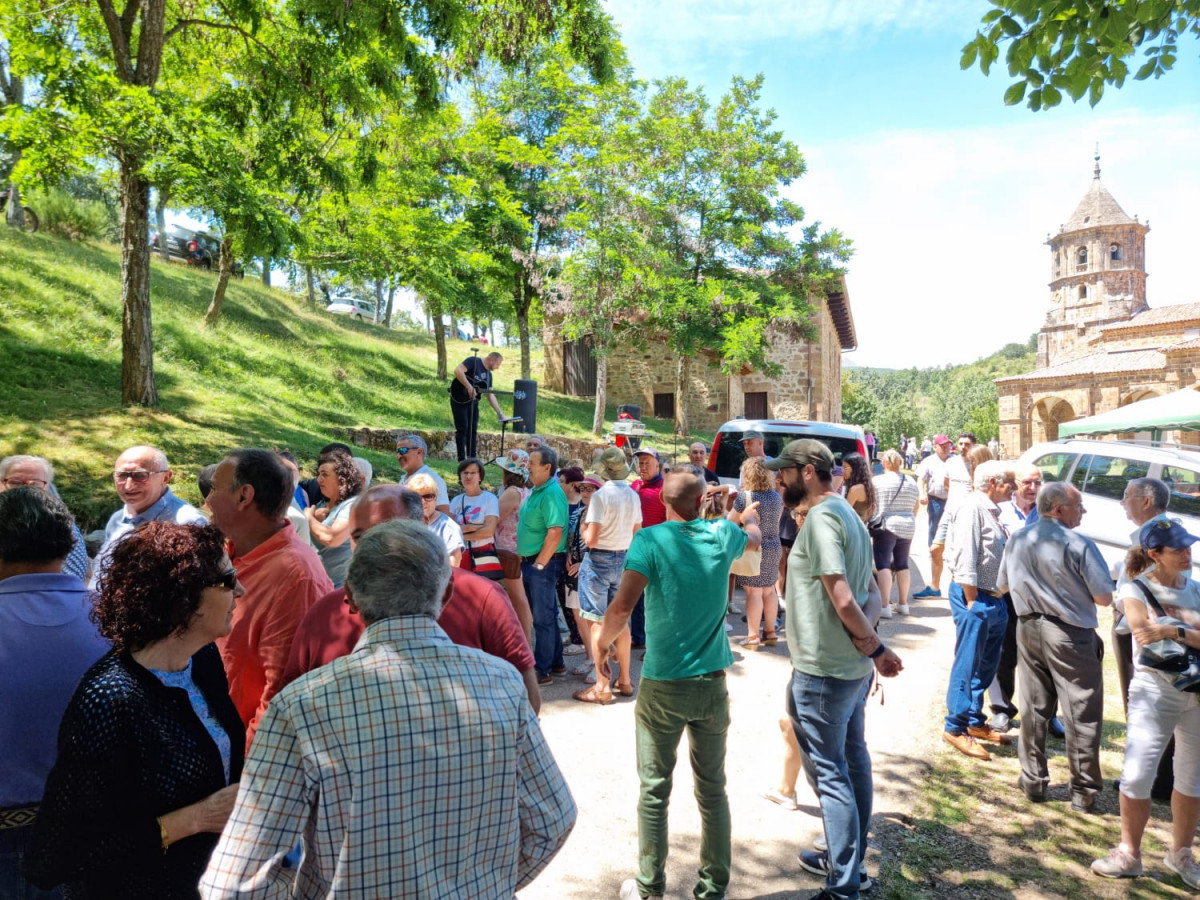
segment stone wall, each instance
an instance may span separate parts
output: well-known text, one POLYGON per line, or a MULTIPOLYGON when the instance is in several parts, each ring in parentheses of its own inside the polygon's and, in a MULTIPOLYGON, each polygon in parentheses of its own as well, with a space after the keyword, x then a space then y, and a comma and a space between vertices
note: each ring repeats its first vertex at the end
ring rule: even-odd
MULTIPOLYGON (((423 438, 429 449, 428 458, 456 462, 457 456, 453 431, 429 431, 405 429, 374 429, 362 428, 333 428, 333 436, 353 446, 359 446, 383 452, 394 452, 398 440, 403 436, 415 434, 423 438)), ((560 466, 578 465, 590 470, 593 453, 604 448, 605 443, 543 434, 546 443, 559 454, 560 466)), ((501 455, 501 433, 481 431, 477 435, 477 453, 486 463, 501 455)), ((509 433, 504 434, 504 451, 524 446, 526 435, 509 433)))

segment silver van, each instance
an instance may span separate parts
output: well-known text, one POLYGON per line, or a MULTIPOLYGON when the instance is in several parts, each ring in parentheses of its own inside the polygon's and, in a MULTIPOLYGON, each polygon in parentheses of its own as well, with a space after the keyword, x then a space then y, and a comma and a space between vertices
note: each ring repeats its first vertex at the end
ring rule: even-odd
POLYGON ((1135 527, 1126 517, 1121 503, 1128 481, 1141 477, 1155 477, 1167 483, 1171 492, 1167 515, 1179 518, 1190 533, 1200 536, 1200 452, 1139 442, 1131 442, 1085 439, 1067 439, 1034 445, 1019 458, 1022 463, 1034 463, 1042 472, 1044 481, 1067 481, 1081 491, 1086 512, 1077 531, 1095 541, 1110 565, 1123 558, 1130 545, 1130 537, 1135 527))
POLYGON ((736 485, 739 481, 741 466, 746 457, 740 442, 744 432, 755 429, 764 435, 764 451, 767 456, 775 458, 790 441, 805 438, 815 438, 830 447, 835 459, 839 463, 844 455, 857 452, 867 457, 864 433, 859 426, 818 422, 738 418, 724 423, 716 434, 707 467, 714 471, 723 483, 736 485))

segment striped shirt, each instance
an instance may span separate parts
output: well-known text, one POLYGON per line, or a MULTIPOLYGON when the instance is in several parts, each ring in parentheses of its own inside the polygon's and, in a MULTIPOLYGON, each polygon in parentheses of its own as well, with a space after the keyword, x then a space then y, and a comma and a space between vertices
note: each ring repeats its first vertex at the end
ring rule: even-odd
POLYGON ((236 805, 199 887, 203 897, 304 898, 508 898, 535 878, 564 843, 575 821, 576 807, 532 711, 521 678, 509 664, 477 650, 454 645, 436 623, 422 616, 383 619, 369 627, 352 653, 303 676, 276 695, 263 718, 244 771, 236 805), (282 868, 282 859, 302 837, 304 848, 299 870, 282 868))

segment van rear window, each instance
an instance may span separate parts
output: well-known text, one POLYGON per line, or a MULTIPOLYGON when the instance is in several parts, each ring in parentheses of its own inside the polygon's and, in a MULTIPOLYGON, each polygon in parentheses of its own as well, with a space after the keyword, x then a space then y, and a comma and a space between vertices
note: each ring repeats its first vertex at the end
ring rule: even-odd
MULTIPOLYGON (((741 432, 722 432, 720 436, 715 471, 719 477, 737 479, 740 475, 740 468, 746 457, 740 443, 741 432)), ((821 441, 831 448, 836 461, 840 463, 844 455, 858 451, 857 442, 851 438, 847 438, 813 434, 808 436, 821 441)), ((764 451, 768 457, 778 456, 784 446, 802 436, 789 432, 769 432, 765 432, 764 451)))

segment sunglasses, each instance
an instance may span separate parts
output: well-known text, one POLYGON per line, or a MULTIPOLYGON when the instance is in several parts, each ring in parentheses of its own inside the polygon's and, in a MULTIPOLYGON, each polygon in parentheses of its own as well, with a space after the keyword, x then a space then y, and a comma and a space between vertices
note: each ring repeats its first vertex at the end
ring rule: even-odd
POLYGON ((1159 520, 1154 523, 1155 529, 1170 530, 1173 525, 1178 525, 1182 527, 1183 524, 1180 518, 1168 518, 1159 520))
POLYGON ((151 475, 163 473, 169 470, 152 470, 137 469, 126 471, 114 471, 113 476, 114 482, 118 484, 130 480, 138 484, 146 483, 151 475))
POLYGON ((403 447, 397 447, 396 452, 397 456, 403 456, 415 448, 405 446, 403 447))
POLYGON ((231 568, 217 576, 216 580, 212 582, 209 586, 222 588, 226 590, 233 590, 237 583, 237 571, 233 568, 231 568))
POLYGON ((420 493, 419 496, 424 501, 433 500, 431 501, 436 501, 438 497, 436 493, 420 493))

